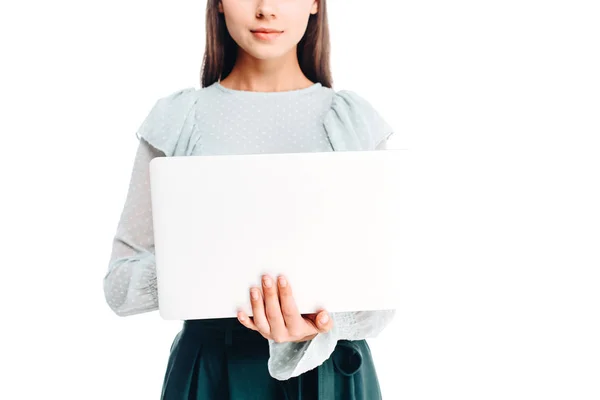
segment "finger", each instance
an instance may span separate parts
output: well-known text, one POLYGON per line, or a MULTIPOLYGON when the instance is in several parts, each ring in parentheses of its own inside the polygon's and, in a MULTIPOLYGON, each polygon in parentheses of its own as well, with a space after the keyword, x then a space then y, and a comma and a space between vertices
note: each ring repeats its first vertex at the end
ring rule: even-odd
POLYGON ((262 280, 263 284, 264 299, 265 305, 265 310, 269 325, 270 326, 271 338, 276 341, 282 341, 286 339, 288 335, 283 317, 279 300, 278 291, 273 278, 268 275, 264 275, 262 280))
POLYGON ((239 311, 237 315, 240 322, 243 325, 249 329, 256 331, 258 331, 258 329, 252 320, 245 312, 241 311, 239 311))
POLYGON ((253 315, 253 321, 258 330, 263 336, 268 337, 270 334, 270 327, 265 313, 263 299, 260 292, 260 289, 253 287, 250 291, 251 303, 253 315))
POLYGON ((320 334, 321 333, 325 333, 330 331, 333 327, 333 320, 327 311, 323 310, 316 314, 314 321, 316 327, 320 334))
POLYGON ((299 312, 297 305, 293 296, 291 285, 285 276, 279 276, 278 281, 279 299, 281 311, 288 334, 294 338, 297 338, 305 334, 305 325, 302 316, 299 312))

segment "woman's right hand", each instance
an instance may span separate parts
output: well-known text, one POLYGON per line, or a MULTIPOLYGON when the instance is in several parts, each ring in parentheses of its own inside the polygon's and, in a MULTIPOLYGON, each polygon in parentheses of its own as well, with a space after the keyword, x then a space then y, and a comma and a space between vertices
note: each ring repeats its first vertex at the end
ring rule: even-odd
POLYGON ((278 343, 291 342, 302 342, 311 340, 321 333, 326 333, 332 329, 333 323, 327 312, 323 310, 316 313, 303 316, 298 310, 293 296, 291 287, 285 276, 279 276, 276 282, 270 275, 263 275, 262 280, 262 294, 260 288, 254 287, 250 289, 253 318, 248 317, 243 311, 238 312, 238 318, 241 323, 248 328, 259 332, 264 337, 278 343))

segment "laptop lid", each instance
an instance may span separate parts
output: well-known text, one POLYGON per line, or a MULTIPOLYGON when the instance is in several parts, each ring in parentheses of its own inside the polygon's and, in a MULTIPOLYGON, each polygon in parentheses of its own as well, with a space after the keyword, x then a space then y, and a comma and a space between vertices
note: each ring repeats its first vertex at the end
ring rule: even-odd
POLYGON ((396 308, 395 277, 399 249, 400 225, 397 212, 402 200, 402 182, 405 175, 405 152, 398 150, 344 152, 166 157, 156 158, 150 163, 150 169, 157 276, 160 315, 166 319, 234 318, 240 308, 252 315, 248 292, 252 285, 260 286, 262 274, 285 275, 290 283, 300 313, 311 313, 323 309, 333 312, 385 309, 396 308))

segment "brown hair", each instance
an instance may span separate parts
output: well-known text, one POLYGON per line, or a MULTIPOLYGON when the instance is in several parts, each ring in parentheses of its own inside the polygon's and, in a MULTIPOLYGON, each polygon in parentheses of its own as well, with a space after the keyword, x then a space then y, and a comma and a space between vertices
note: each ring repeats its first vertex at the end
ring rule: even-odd
MULTIPOLYGON (((224 78, 230 74, 234 66, 238 50, 237 45, 228 32, 223 14, 219 12, 219 0, 208 0, 206 12, 206 43, 202 66, 201 79, 202 87, 206 87, 224 78)), ((319 6, 318 13, 310 15, 308 25, 305 33, 297 47, 297 55, 301 69, 307 78, 316 83, 320 83, 326 87, 332 88, 332 80, 330 66, 330 41, 326 5, 326 0, 319 0, 319 6)))

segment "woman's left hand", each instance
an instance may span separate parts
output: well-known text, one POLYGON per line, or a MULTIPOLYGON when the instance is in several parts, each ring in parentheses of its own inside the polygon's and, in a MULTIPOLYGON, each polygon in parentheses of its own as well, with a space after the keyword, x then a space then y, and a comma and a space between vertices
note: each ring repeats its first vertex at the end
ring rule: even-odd
POLYGON ((243 311, 238 312, 238 318, 241 323, 248 328, 259 332, 264 338, 273 340, 278 343, 291 342, 303 342, 313 339, 317 334, 328 332, 334 324, 326 311, 321 311, 317 313, 304 316, 299 313, 292 292, 290 284, 282 275, 276 281, 268 275, 262 277, 262 286, 263 296, 260 289, 256 287, 250 289, 253 317, 249 318, 243 311))

